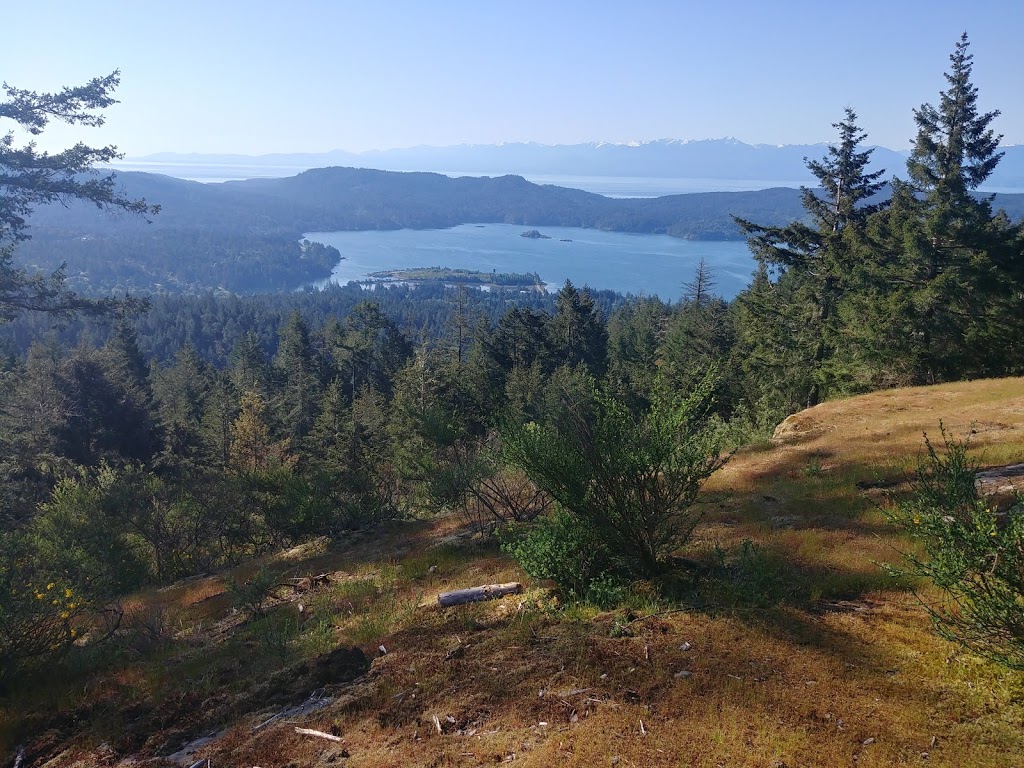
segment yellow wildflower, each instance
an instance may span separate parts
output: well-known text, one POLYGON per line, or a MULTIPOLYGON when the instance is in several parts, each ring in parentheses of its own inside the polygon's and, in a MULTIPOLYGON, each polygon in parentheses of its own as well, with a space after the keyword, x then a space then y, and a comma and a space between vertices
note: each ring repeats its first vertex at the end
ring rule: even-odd
POLYGON ((71 589, 66 587, 65 592, 65 598, 69 598, 72 597, 73 593, 71 589))
POLYGON ((46 587, 47 591, 51 590, 54 588, 55 584, 53 582, 49 582, 46 587))

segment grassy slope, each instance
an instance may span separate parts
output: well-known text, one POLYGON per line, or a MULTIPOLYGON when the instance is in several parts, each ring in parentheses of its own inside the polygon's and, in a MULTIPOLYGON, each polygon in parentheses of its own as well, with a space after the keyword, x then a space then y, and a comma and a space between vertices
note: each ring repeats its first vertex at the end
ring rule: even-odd
MULTIPOLYGON (((442 542, 458 530, 456 519, 407 524, 335 551, 307 547, 271 561, 283 573, 333 572, 333 586, 303 598, 312 617, 299 626, 295 601, 284 601, 259 621, 245 623, 233 613, 219 577, 193 581, 131 601, 134 621, 171 640, 147 649, 143 630, 125 639, 114 661, 97 659, 39 681, 0 706, 0 755, 25 742, 31 759, 56 756, 50 766, 116 764, 122 756, 168 754, 192 738, 228 728, 194 757, 210 756, 214 765, 478 765, 509 760, 526 765, 712 766, 901 765, 1004 766, 1024 762, 1024 674, 1009 673, 973 658, 934 636, 911 592, 882 573, 875 562, 893 560, 903 542, 888 532, 874 504, 913 465, 923 431, 937 433, 940 418, 956 436, 971 430, 983 464, 1024 461, 1024 379, 1008 379, 883 392, 816 407, 788 419, 782 444, 744 450, 708 484, 704 499, 710 509, 697 546, 709 560, 716 544, 740 552, 745 538, 759 545, 734 569, 735 581, 708 582, 692 601, 715 605, 633 621, 626 636, 613 631, 625 614, 588 608, 555 609, 543 585, 529 584, 525 596, 441 611, 433 598, 444 589, 523 578, 514 565, 490 548, 442 542), (353 685, 316 673, 316 660, 339 645, 357 645, 373 656, 381 643, 389 650, 353 685), (318 687, 337 699, 325 709, 251 729, 289 704, 301 703, 318 687), (295 724, 341 733, 342 745, 294 734, 295 724)), ((640 584, 631 602, 636 616, 655 610, 640 584)))

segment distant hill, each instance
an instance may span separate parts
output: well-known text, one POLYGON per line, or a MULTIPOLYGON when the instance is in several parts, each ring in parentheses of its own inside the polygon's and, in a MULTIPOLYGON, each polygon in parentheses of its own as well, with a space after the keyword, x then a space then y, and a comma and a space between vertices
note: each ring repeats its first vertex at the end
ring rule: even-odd
MULTIPOLYGON (((52 270, 64 263, 75 287, 84 291, 132 290, 179 293, 221 289, 235 293, 289 289, 326 277, 341 255, 334 249, 299 247, 301 234, 310 231, 444 228, 466 223, 509 223, 527 227, 566 226, 635 233, 655 233, 693 239, 740 239, 732 214, 765 224, 782 224, 803 216, 798 189, 776 188, 752 192, 719 192, 677 195, 655 198, 615 199, 573 189, 531 183, 518 176, 453 178, 435 173, 404 173, 340 167, 309 170, 292 177, 202 184, 152 174, 124 173, 117 176, 127 196, 142 197, 163 207, 151 225, 139 219, 110 216, 84 204, 41 208, 31 219, 33 238, 17 251, 21 262, 52 270)), ((999 195, 997 202, 1016 220, 1024 214, 1024 195, 999 195)))
MULTIPOLYGON (((167 172, 174 174, 174 165, 194 167, 232 165, 254 168, 253 175, 286 176, 304 169, 332 166, 353 166, 387 170, 456 173, 634 177, 754 180, 809 184, 815 181, 805 167, 804 158, 821 158, 827 150, 826 144, 794 145, 750 145, 732 138, 713 140, 687 141, 667 139, 626 144, 594 143, 567 145, 547 145, 532 143, 422 147, 353 153, 338 150, 325 153, 272 154, 263 156, 161 153, 138 158, 134 161, 167 164, 167 172)), ((991 188, 1024 188, 1024 145, 1004 147, 1005 155, 989 182, 991 188)), ((876 146, 872 157, 874 170, 885 170, 891 175, 905 177, 906 152, 876 146)))

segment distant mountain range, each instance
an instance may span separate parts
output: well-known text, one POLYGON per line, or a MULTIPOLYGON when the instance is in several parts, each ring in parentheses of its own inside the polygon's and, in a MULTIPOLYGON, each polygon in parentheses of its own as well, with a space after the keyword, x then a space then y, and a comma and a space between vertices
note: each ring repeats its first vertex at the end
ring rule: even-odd
MULTIPOLYGON (((813 182, 803 159, 824 157, 828 145, 751 145, 732 138, 713 140, 684 141, 668 139, 624 144, 590 143, 567 145, 546 145, 534 143, 511 143, 496 145, 461 145, 442 147, 419 147, 351 153, 339 150, 323 153, 250 155, 161 153, 129 159, 125 165, 152 164, 169 166, 242 166, 258 169, 261 176, 286 176, 310 168, 342 166, 401 171, 430 171, 444 173, 679 178, 770 181, 779 186, 813 182)), ((1005 156, 986 186, 993 189, 1024 188, 1024 145, 1004 147, 1005 156)), ((884 169, 891 175, 906 177, 905 166, 908 152, 876 147, 872 157, 874 171, 884 169)))

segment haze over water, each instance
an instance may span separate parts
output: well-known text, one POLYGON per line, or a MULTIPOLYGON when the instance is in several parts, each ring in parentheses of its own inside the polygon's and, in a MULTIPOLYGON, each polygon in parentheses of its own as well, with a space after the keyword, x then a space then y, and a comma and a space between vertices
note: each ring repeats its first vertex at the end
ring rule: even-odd
MULTIPOLYGON (((750 191, 778 187, 796 187, 810 182, 806 179, 773 180, 589 175, 573 175, 514 173, 535 184, 567 187, 615 198, 646 198, 679 194, 724 191, 750 191)), ((296 175, 308 169, 305 165, 240 164, 135 160, 118 160, 110 166, 115 170, 154 173, 196 182, 213 183, 254 178, 277 178, 296 175)), ((450 177, 472 176, 477 177, 504 175, 498 172, 448 171, 439 172, 450 177)))
POLYGON ((330 282, 342 283, 365 280, 370 273, 383 270, 422 267, 444 267, 502 273, 538 273, 550 289, 558 289, 568 278, 577 286, 614 290, 624 294, 658 296, 664 300, 676 300, 684 293, 683 284, 691 280, 701 257, 710 265, 716 285, 713 291, 729 300, 748 284, 756 265, 744 241, 690 241, 663 235, 631 234, 565 227, 539 227, 505 224, 480 225, 463 225, 448 229, 306 233, 305 238, 336 247, 344 258, 334 270, 330 282), (535 228, 551 239, 522 238, 522 232, 535 228))

